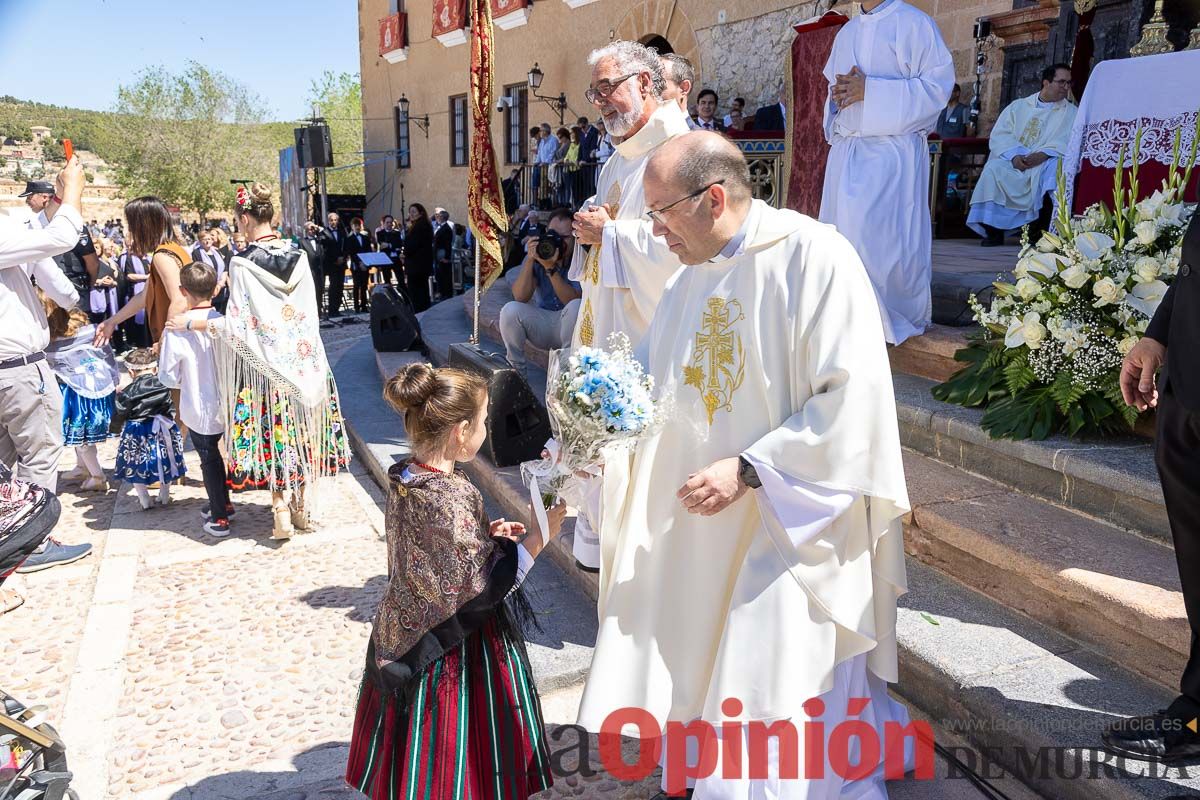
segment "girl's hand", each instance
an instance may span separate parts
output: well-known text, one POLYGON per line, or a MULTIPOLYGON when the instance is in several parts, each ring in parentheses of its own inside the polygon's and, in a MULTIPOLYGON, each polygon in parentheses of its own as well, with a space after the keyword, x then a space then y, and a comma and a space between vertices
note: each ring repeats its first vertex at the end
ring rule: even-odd
POLYGON ((94 347, 102 347, 107 344, 111 339, 116 326, 110 318, 96 325, 93 343, 94 347))
MULTIPOLYGON (((545 532, 545 541, 548 543, 560 534, 562 526, 566 516, 567 506, 565 502, 560 499, 552 506, 546 510, 547 522, 549 530, 545 532)), ((531 518, 535 518, 531 513, 531 518)))
POLYGON ((499 537, 508 539, 518 542, 525 537, 526 529, 523 523, 517 522, 510 522, 501 518, 491 522, 490 529, 490 535, 493 537, 499 537))

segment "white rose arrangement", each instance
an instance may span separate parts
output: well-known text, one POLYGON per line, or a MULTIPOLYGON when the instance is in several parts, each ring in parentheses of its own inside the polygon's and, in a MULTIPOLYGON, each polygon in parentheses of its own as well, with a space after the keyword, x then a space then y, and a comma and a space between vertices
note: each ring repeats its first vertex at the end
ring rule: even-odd
POLYGON ((1126 175, 1124 149, 1115 174, 1113 205, 1095 204, 1073 219, 1062 201, 1068 196, 1060 164, 1055 230, 1030 241, 1028 228, 1013 273, 1016 282, 996 281, 989 305, 972 296, 971 307, 983 333, 955 356, 970 365, 933 390, 936 398, 966 406, 986 406, 982 426, 997 438, 1042 438, 1059 431, 1073 436, 1129 431, 1138 414, 1121 400, 1118 379, 1121 361, 1144 332, 1178 269, 1183 235, 1196 207, 1181 200, 1196 162, 1200 130, 1200 116, 1186 163, 1180 165, 1180 134, 1177 130, 1170 174, 1159 189, 1139 200, 1138 171, 1140 129, 1134 141, 1132 165, 1126 175))

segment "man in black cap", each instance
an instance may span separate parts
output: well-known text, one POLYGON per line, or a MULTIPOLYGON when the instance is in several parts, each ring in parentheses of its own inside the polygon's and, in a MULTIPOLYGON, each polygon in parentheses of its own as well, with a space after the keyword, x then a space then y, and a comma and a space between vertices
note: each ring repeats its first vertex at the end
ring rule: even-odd
MULTIPOLYGON (((44 181, 29 181, 26 185, 25 191, 17 196, 24 199, 30 212, 26 217, 27 221, 35 218, 44 211, 53 196, 54 188, 51 183, 44 181)), ((45 223, 42 223, 43 228, 45 223)))
MULTIPOLYGON (((77 244, 71 251, 54 257, 54 261, 75 287, 80 297, 80 307, 86 309, 92 283, 98 278, 99 262, 88 226, 84 225, 81 229, 81 235, 77 244)), ((27 226, 32 229, 44 227, 49 223, 44 212, 54 193, 54 185, 44 181, 29 181, 26 186, 26 190, 19 197, 24 198, 30 212, 25 220, 27 226)))

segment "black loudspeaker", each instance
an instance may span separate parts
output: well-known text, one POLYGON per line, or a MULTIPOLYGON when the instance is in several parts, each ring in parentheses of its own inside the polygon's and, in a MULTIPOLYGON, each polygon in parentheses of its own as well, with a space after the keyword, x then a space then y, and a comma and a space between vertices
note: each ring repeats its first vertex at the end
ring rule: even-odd
POLYGON ((498 467, 508 467, 539 458, 545 443, 552 436, 547 412, 522 375, 510 365, 502 354, 484 353, 477 346, 461 343, 450 345, 449 366, 480 375, 488 381, 489 393, 488 424, 487 437, 480 452, 498 467))
POLYGON ((294 128, 295 145, 300 167, 304 169, 322 168, 333 166, 332 149, 330 134, 328 126, 319 125, 294 128))
POLYGON ((379 352, 397 352, 411 350, 423 350, 424 346, 421 337, 421 329, 411 302, 401 290, 391 285, 383 284, 373 287, 370 298, 370 321, 372 338, 374 349, 379 352))

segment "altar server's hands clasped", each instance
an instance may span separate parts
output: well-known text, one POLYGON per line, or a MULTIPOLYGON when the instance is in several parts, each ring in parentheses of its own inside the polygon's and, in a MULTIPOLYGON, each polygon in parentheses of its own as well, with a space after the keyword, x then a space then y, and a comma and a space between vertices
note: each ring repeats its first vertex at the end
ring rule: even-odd
POLYGON ((678 490, 677 495, 689 513, 693 513, 710 516, 718 513, 737 500, 747 491, 747 487, 739 478, 739 459, 735 457, 721 460, 690 476, 688 481, 678 490))

